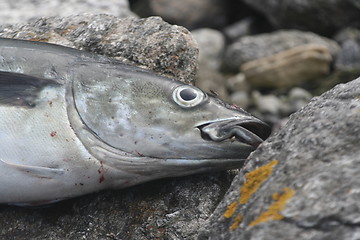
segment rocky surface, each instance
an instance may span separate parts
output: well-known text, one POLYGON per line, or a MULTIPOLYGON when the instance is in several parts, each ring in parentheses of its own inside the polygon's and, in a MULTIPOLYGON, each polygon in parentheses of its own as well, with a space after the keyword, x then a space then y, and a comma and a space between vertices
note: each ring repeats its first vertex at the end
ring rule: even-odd
POLYGON ((139 65, 158 72, 169 77, 173 77, 188 83, 193 82, 195 78, 197 67, 197 62, 198 48, 189 31, 182 27, 170 25, 158 17, 153 17, 145 19, 130 18, 120 19, 109 15, 101 14, 83 14, 61 18, 41 18, 24 25, 4 26, 0 27, 0 37, 24 39, 38 41, 43 41, 76 48, 121 59, 130 63, 139 65))
POLYGON ((292 28, 312 31, 320 34, 331 35, 343 28, 349 26, 360 27, 360 23, 359 19, 360 11, 359 2, 356 0, 334 0, 330 1, 322 0, 304 0, 300 1, 284 0, 274 0, 270 1, 254 0, 243 0, 243 1, 263 13, 272 24, 277 28, 292 28))
POLYGON ((199 229, 215 208, 230 184, 232 177, 226 173, 215 173, 189 177, 170 179, 164 179, 118 191, 105 191, 58 203, 42 208, 25 208, 0 205, 0 239, 12 239, 16 240, 27 239, 38 240, 47 239, 52 240, 75 239, 94 239, 105 240, 112 239, 116 240, 133 239, 143 240, 148 239, 195 239, 199 229))
POLYGON ((340 85, 314 99, 304 108, 291 116, 289 122, 278 133, 271 137, 252 154, 243 168, 234 180, 226 195, 202 230, 199 239, 270 239, 359 239, 360 229, 360 197, 359 190, 360 182, 359 173, 360 160, 359 156, 360 152, 359 144, 360 138, 360 78, 349 83, 340 85))
POLYGON ((33 20, 39 17, 65 17, 76 14, 85 13, 106 13, 120 18, 132 16, 136 16, 129 8, 129 4, 127 0, 109 0, 105 1, 89 0, 84 1, 82 0, 60 0, 62 1, 46 0, 37 1, 35 0, 18 0, 14 1, 10 0, 2 0, 0 3, 0 22, 3 24, 25 23, 33 20))

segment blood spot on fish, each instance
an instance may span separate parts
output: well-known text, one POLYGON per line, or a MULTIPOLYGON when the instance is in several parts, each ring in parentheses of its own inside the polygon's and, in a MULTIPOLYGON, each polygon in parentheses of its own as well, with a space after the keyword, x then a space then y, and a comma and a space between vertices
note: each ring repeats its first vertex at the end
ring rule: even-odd
POLYGON ((104 168, 103 163, 104 162, 100 161, 100 166, 98 170, 99 175, 100 173, 99 183, 102 183, 105 179, 105 174, 107 171, 108 170, 104 168))
POLYGON ((50 134, 51 137, 55 137, 57 133, 56 131, 52 131, 50 134))

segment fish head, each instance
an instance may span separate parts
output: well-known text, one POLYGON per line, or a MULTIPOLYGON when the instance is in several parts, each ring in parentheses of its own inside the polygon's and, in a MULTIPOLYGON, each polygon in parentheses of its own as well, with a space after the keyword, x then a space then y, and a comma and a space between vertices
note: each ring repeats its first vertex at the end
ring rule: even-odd
MULTIPOLYGON (((241 167, 248 155, 258 147, 270 134, 270 129, 268 125, 240 108, 226 103, 215 96, 207 93, 196 87, 173 80, 142 72, 132 72, 130 68, 119 76, 111 75, 101 81, 96 76, 97 72, 90 73, 86 71, 86 76, 78 76, 79 81, 74 82, 73 90, 75 106, 82 121, 93 135, 102 143, 122 152, 134 159, 131 163, 151 161, 151 168, 148 164, 147 169, 153 169, 155 165, 158 171, 166 171, 172 176, 212 170, 221 170, 241 167)), ((102 77, 105 73, 100 73, 102 77)))

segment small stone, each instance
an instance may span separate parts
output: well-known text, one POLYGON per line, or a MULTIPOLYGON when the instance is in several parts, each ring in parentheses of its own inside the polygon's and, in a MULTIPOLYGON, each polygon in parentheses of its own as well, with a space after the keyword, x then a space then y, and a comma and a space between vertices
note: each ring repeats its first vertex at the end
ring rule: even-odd
POLYGON ((288 96, 288 102, 290 109, 291 112, 295 112, 299 110, 308 103, 309 103, 312 97, 312 96, 309 92, 304 89, 296 87, 296 88, 291 89, 288 96))
POLYGON ((335 65, 338 70, 345 70, 360 69, 360 30, 351 28, 347 28, 342 31, 334 38, 341 43, 341 49, 337 57, 335 65))
POLYGON ((201 28, 203 29, 198 29, 191 32, 194 39, 197 41, 199 49, 199 59, 200 65, 206 64, 211 68, 215 70, 219 69, 222 60, 222 56, 225 46, 225 38, 221 32, 213 29, 205 28, 201 28))
POLYGON ((283 112, 286 107, 285 107, 283 102, 276 96, 271 94, 269 95, 261 95, 261 93, 257 91, 253 91, 252 96, 253 102, 256 108, 259 112, 263 114, 267 114, 269 113, 273 115, 278 115, 282 112, 283 112))
POLYGON ((203 65, 199 67, 199 68, 195 85, 204 91, 212 93, 216 95, 223 100, 227 100, 228 98, 228 94, 225 85, 225 81, 224 76, 220 75, 218 71, 214 70, 206 65, 203 65))
POLYGON ((333 58, 335 58, 340 48, 336 42, 330 39, 322 37, 313 33, 294 30, 280 30, 275 32, 242 37, 237 41, 228 46, 225 52, 225 54, 222 68, 227 71, 235 72, 239 71, 239 67, 245 63, 257 59, 270 56, 285 50, 298 46, 310 44, 314 44, 321 45, 327 48, 333 58))
POLYGON ((241 91, 248 92, 250 89, 250 87, 246 80, 245 76, 243 73, 239 73, 227 79, 227 84, 226 82, 227 89, 231 92, 236 92, 241 91))
POLYGON ((225 28, 224 31, 225 36, 231 41, 234 41, 239 38, 245 36, 250 35, 252 30, 251 30, 254 19, 249 17, 241 20, 230 25, 225 28))
POLYGON ((299 85, 309 80, 323 76, 329 72, 330 65, 332 58, 327 48, 321 45, 315 44, 308 44, 306 45, 298 46, 275 54, 271 56, 251 61, 241 65, 241 70, 244 74, 247 81, 252 87, 275 88, 286 88, 299 85))
POLYGON ((235 92, 230 95, 230 102, 244 109, 247 109, 250 104, 250 101, 248 93, 246 92, 238 91, 240 92, 235 92))

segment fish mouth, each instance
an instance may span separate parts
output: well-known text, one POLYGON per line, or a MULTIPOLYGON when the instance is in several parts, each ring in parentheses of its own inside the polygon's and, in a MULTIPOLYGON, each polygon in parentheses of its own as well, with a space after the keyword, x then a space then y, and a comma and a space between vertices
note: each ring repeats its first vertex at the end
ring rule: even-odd
POLYGON ((265 123, 259 120, 249 119, 250 120, 229 119, 227 120, 221 120, 208 123, 202 124, 196 127, 201 131, 201 136, 204 140, 217 142, 230 141, 237 141, 250 146, 256 148, 270 135, 271 131, 270 127, 265 123))

